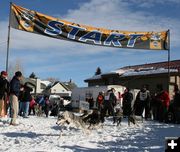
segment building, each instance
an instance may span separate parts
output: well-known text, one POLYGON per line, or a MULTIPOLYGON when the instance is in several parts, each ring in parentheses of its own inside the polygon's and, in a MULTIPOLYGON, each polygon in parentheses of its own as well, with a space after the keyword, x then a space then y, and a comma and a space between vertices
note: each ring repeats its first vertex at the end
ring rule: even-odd
POLYGON ((72 91, 63 83, 59 81, 57 81, 55 82, 50 84, 44 89, 43 94, 49 94, 47 95, 54 94, 62 96, 60 97, 67 98, 67 100, 69 96, 69 99, 70 99, 72 91))
POLYGON ((171 99, 172 99, 173 95, 173 88, 174 84, 178 84, 179 87, 180 85, 180 60, 174 60, 169 63, 169 65, 168 66, 168 62, 162 62, 146 64, 130 66, 123 67, 116 70, 108 73, 104 73, 100 75, 94 76, 83 81, 88 82, 88 86, 93 86, 114 85, 120 85, 128 87, 134 89, 139 89, 143 86, 141 85, 146 85, 153 95, 156 91, 156 86, 158 85, 162 85, 165 90, 169 91, 171 99), (170 81, 169 78, 169 72, 170 74, 170 81))
POLYGON ((71 97, 72 89, 76 87, 77 87, 75 83, 71 81, 67 82, 64 82, 56 81, 52 83, 50 81, 42 80, 38 78, 24 78, 23 83, 28 83, 28 84, 33 90, 32 94, 39 95, 44 95, 42 94, 50 95, 54 94, 59 95, 64 98, 66 99, 70 99, 71 97))

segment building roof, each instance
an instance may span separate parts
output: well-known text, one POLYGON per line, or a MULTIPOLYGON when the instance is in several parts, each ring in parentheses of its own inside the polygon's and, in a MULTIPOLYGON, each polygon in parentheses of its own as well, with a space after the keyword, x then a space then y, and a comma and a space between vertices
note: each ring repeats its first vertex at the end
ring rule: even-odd
MULTIPOLYGON (((154 68, 152 69, 157 69, 161 68, 168 69, 168 62, 166 61, 164 62, 150 63, 146 64, 136 65, 130 66, 126 66, 119 69, 120 71, 120 69, 122 70, 135 69, 133 70, 143 69, 147 69, 152 68, 150 69, 154 68)), ((180 71, 180 60, 174 60, 169 62, 170 69, 178 69, 176 70, 180 71)))
MULTIPOLYGON (((110 72, 101 74, 102 75, 92 76, 92 77, 85 80, 83 81, 87 82, 90 81, 99 80, 106 76, 117 76, 117 75, 121 77, 131 76, 140 75, 147 75, 163 73, 168 73, 168 62, 166 61, 164 62, 151 63, 145 64, 129 66, 126 66, 110 72)), ((169 64, 170 72, 180 72, 180 60, 172 60, 174 61, 170 61, 169 64)))
POLYGON ((72 91, 72 89, 76 88, 77 86, 74 82, 70 81, 68 82, 62 82, 68 89, 72 91))
POLYGON ((46 88, 46 90, 48 90, 55 86, 55 85, 59 83, 60 85, 64 87, 64 89, 68 90, 66 91, 70 91, 75 87, 76 87, 75 83, 67 82, 54 81, 56 82, 49 84, 46 88))

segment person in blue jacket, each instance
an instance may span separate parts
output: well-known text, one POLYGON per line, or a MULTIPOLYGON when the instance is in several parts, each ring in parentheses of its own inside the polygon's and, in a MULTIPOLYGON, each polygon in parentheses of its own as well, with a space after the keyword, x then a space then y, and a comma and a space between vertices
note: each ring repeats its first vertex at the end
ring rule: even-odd
POLYGON ((10 114, 11 120, 10 125, 18 125, 16 121, 18 114, 19 106, 18 97, 20 92, 20 88, 21 86, 20 81, 22 78, 22 73, 19 71, 17 71, 14 76, 10 83, 10 114))

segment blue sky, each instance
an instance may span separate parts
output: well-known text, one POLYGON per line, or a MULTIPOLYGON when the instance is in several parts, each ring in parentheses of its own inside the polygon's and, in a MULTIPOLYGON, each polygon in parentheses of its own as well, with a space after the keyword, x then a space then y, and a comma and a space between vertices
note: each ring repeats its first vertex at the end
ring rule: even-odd
MULTIPOLYGON (((9 61, 10 59, 10 65, 14 65, 19 60, 23 68, 24 75, 28 77, 33 72, 35 72, 36 76, 43 79, 50 77, 56 78, 62 81, 67 81, 71 79, 80 86, 85 86, 87 85, 84 80, 94 75, 97 67, 101 68, 102 72, 108 72, 124 66, 156 62, 165 61, 167 60, 167 51, 161 51, 126 49, 95 46, 82 44, 50 38, 17 30, 11 28, 10 51, 9 61)), ((142 0, 127 0, 129 1, 121 0, 30 0, 11 0, 14 4, 55 17, 81 24, 110 29, 114 29, 132 31, 160 31, 170 29, 171 35, 171 60, 180 59, 180 27, 179 29, 180 21, 180 0, 148 0, 150 1, 142 0)), ((1 56, 0 65, 0 70, 5 69, 7 40, 7 30, 9 15, 9 0, 0 0, 0 52, 1 56)))

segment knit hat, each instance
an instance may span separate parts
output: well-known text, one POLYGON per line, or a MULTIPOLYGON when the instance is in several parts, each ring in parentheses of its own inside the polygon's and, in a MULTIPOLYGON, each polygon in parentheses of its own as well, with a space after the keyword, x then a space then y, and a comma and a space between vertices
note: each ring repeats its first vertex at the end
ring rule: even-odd
POLYGON ((8 73, 5 71, 1 71, 1 75, 6 76, 8 76, 8 73))
POLYGON ((23 74, 19 71, 18 70, 15 74, 16 77, 21 77, 22 75, 23 74))

